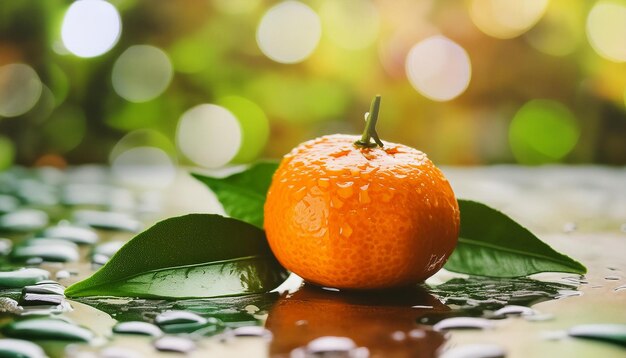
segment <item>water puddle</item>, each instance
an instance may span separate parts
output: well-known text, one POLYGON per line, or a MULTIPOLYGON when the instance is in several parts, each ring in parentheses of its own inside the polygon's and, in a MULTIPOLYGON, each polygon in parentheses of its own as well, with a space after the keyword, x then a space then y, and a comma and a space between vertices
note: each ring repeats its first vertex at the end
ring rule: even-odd
POLYGON ((366 348, 372 356, 398 356, 429 357, 434 356, 445 339, 444 335, 428 327, 417 325, 418 319, 427 313, 436 312, 446 312, 451 310, 425 289, 421 287, 403 291, 374 293, 354 292, 333 292, 305 284, 296 292, 281 296, 271 308, 266 321, 266 328, 272 332, 274 338, 270 343, 270 355, 287 356, 292 353, 301 356, 311 356, 307 352, 316 351, 319 346, 330 352, 366 348), (319 337, 335 337, 318 342, 319 337), (429 306, 429 308, 413 308, 413 306, 429 306))
MULTIPOLYGON (((15 193, 16 180, 8 180, 7 176, 25 177, 34 185, 44 180, 27 171, 0 173, 0 182, 12 184, 0 187, 0 237, 0 269, 0 355, 20 355, 36 357, 142 357, 183 353, 190 356, 353 357, 501 357, 508 354, 512 340, 540 343, 548 356, 559 352, 546 345, 552 342, 598 340, 624 346, 625 325, 611 323, 618 311, 613 303, 624 297, 623 265, 609 265, 605 262, 592 263, 588 277, 556 275, 547 280, 527 278, 501 279, 444 275, 431 283, 405 290, 378 292, 346 292, 331 288, 321 288, 290 279, 290 286, 278 292, 237 297, 171 300, 92 297, 69 300, 63 294, 64 287, 89 275, 108 261, 135 232, 153 220, 141 216, 139 208, 133 213, 134 193, 115 187, 102 179, 96 184, 66 184, 56 193, 51 191, 47 201, 64 205, 33 204, 15 193), (116 212, 109 198, 114 191, 127 199, 123 210, 116 212), (592 312, 583 321, 578 312, 592 312), (482 341, 488 335, 496 340, 482 341), (585 309, 576 306, 585 302, 585 309)), ((568 230, 567 240, 573 240, 579 230, 568 230)), ((577 349, 589 347, 583 343, 573 343, 577 349)), ((347 193, 354 188, 341 187, 347 193)))

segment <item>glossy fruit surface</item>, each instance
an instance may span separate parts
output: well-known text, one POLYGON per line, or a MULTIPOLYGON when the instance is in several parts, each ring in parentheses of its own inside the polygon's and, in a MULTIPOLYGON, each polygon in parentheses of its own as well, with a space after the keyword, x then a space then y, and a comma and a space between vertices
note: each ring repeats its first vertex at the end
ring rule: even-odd
POLYGON ((301 144, 284 157, 273 177, 264 208, 264 225, 271 249, 283 266, 310 282, 318 285, 348 289, 378 289, 416 284, 431 276, 441 268, 456 246, 459 229, 459 208, 451 187, 441 172, 422 152, 404 145, 379 141, 374 128, 380 101, 378 97, 372 107, 375 114, 373 125, 370 116, 363 137, 344 135, 324 136, 301 144), (372 136, 377 144, 369 143, 372 136))

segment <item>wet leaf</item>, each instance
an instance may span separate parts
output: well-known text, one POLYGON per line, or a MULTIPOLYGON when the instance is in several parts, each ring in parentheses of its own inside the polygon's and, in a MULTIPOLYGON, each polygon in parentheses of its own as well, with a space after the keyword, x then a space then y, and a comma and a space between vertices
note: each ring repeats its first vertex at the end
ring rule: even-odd
POLYGON ((208 186, 215 194, 229 216, 249 223, 261 228, 263 227, 263 208, 272 177, 278 166, 277 162, 258 162, 243 171, 224 178, 220 178, 207 176, 192 172, 192 176, 208 186))
POLYGON ((89 342, 95 335, 88 329, 58 319, 42 318, 33 319, 14 321, 2 327, 2 333, 7 336, 28 339, 44 339, 70 341, 80 341, 89 342))
POLYGON ((444 267, 451 271, 475 275, 495 277, 519 277, 541 272, 562 272, 584 274, 587 270, 582 264, 556 251, 529 231, 504 214, 488 206, 478 202, 466 200, 458 200, 461 216, 461 225, 458 246, 444 267))
POLYGON ((108 296, 154 298, 183 298, 228 296, 266 292, 278 286, 286 277, 286 271, 276 260, 269 248, 263 231, 245 222, 212 214, 192 214, 164 220, 138 235, 121 248, 102 268, 90 277, 67 288, 66 293, 67 297, 108 296))
POLYGON ((509 278, 496 278, 476 276, 471 276, 467 278, 454 278, 438 285, 425 285, 426 289, 442 303, 453 308, 449 311, 443 312, 435 312, 425 315, 420 323, 433 324, 443 319, 453 317, 474 317, 497 318, 494 312, 511 305, 529 307, 541 302, 557 298, 562 290, 573 288, 561 283, 539 281, 527 277, 509 278))

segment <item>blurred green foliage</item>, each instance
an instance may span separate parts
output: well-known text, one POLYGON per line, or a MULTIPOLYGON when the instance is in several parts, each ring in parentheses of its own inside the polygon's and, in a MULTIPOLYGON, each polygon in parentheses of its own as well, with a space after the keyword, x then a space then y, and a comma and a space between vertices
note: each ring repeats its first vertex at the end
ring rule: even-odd
MULTIPOLYGON (((552 162, 626 164, 626 63, 603 58, 594 49, 585 35, 588 12, 599 2, 552 0, 536 23, 516 37, 503 39, 489 36, 476 26, 470 13, 473 5, 479 9, 488 1, 352 0, 346 10, 331 8, 330 1, 303 1, 320 16, 322 32, 319 42, 310 56, 297 64, 276 63, 263 54, 257 42, 257 27, 267 10, 279 2, 264 0, 236 1, 217 0, 191 1, 110 0, 120 14, 123 31, 111 50, 92 58, 80 58, 68 52, 60 36, 63 20, 71 1, 55 0, 0 0, 0 66, 25 62, 35 70, 44 86, 36 106, 19 116, 0 119, 0 169, 14 162, 24 165, 105 162, 120 148, 154 144, 184 164, 191 164, 175 147, 177 123, 183 112, 200 103, 216 103, 231 111, 241 123, 242 146, 232 162, 248 162, 260 157, 280 157, 297 144, 318 135, 339 132, 360 134, 364 114, 373 95, 383 95, 379 133, 383 139, 416 147, 441 164, 475 164, 508 163, 539 164, 552 162), (416 91, 407 80, 404 60, 410 48, 421 40, 440 33, 464 48, 471 61, 471 80, 466 91, 448 102, 431 101, 416 91), (112 70, 117 58, 132 45, 152 45, 168 54, 175 73, 164 93, 143 103, 131 103, 116 93, 112 84, 112 70), (374 41, 370 43, 350 26, 362 26, 361 19, 372 22, 374 41), (363 18, 346 19, 351 12, 363 18)), ((626 7, 626 2, 615 0, 615 4, 626 7)))

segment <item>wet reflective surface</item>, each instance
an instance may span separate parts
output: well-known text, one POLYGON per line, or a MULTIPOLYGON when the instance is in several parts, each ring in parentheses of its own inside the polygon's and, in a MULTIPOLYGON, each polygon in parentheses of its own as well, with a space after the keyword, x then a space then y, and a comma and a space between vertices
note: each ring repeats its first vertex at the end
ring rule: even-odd
POLYGON ((434 331, 429 327, 417 325, 417 320, 426 314, 437 312, 443 313, 451 310, 421 287, 403 291, 374 293, 352 292, 337 292, 325 290, 311 285, 304 285, 295 293, 282 296, 270 310, 266 325, 276 338, 270 344, 270 354, 278 356, 288 356, 295 349, 306 346, 309 342, 317 338, 326 336, 345 337, 353 341, 357 347, 366 347, 372 356, 396 356, 403 355, 415 357, 432 357, 444 341, 443 334, 434 331), (412 308, 417 305, 431 306, 433 308, 412 308))
MULTIPOLYGON (((0 229, 0 355, 66 357, 147 357, 183 354, 194 357, 216 356, 223 357, 448 357, 525 357, 584 356, 622 357, 624 353, 624 326, 626 314, 626 263, 622 256, 626 250, 626 233, 621 229, 626 221, 626 201, 620 185, 626 177, 624 171, 585 170, 579 184, 590 192, 577 191, 571 174, 541 170, 513 173, 504 169, 454 170, 449 176, 452 183, 461 183, 463 196, 489 202, 516 200, 523 207, 510 210, 551 245, 585 263, 590 271, 585 277, 555 273, 535 275, 531 278, 495 279, 455 275, 441 271, 425 284, 409 290, 377 292, 346 292, 307 285, 292 277, 280 292, 227 298, 180 300, 155 300, 97 297, 69 300, 63 296, 63 288, 99 269, 140 226, 145 227, 161 218, 187 212, 217 210, 210 206, 197 208, 198 201, 211 202, 202 187, 190 194, 182 189, 157 194, 126 190, 115 185, 104 168, 86 167, 63 172, 52 170, 30 171, 22 170, 0 173, 0 216, 13 213, 0 229), (559 212, 533 223, 547 204, 568 212, 567 221, 558 224, 559 212), (566 182, 558 193, 540 178, 566 182), (140 204, 149 196, 150 203, 162 203, 161 208, 140 204), (543 203, 538 201, 542 196, 553 201, 543 203), (28 189, 45 195, 28 195, 28 189), (186 203, 178 202, 187 196, 193 199, 186 203), (99 216, 101 212, 123 214, 99 216), (522 192, 527 197, 525 202, 518 197, 522 192), (487 182, 491 191, 482 190, 487 182)), ((187 188, 196 183, 183 176, 177 188, 187 188)))

